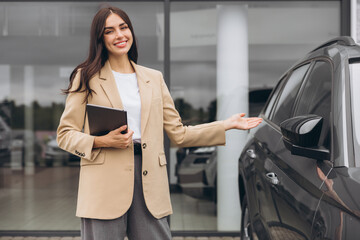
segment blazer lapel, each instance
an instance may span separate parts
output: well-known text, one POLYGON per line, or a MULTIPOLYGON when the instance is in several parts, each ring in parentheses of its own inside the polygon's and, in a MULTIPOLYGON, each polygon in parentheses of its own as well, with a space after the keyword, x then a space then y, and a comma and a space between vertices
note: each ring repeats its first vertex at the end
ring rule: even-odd
POLYGON ((150 79, 144 74, 140 67, 138 67, 135 63, 131 61, 131 63, 136 73, 140 93, 141 103, 141 133, 142 137, 144 134, 144 130, 146 126, 148 119, 150 111, 152 96, 152 88, 150 83, 150 79))
POLYGON ((103 80, 99 82, 101 83, 100 84, 103 89, 113 108, 123 109, 123 105, 121 99, 113 74, 111 71, 111 67, 109 61, 106 61, 105 65, 103 67, 100 71, 100 75, 99 78, 103 80))

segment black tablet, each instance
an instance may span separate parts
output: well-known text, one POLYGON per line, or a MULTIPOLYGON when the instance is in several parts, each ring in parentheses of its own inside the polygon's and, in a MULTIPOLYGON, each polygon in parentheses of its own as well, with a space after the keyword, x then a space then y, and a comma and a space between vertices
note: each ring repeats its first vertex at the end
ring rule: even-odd
MULTIPOLYGON (((86 109, 88 116, 89 126, 91 135, 98 136, 106 135, 107 133, 124 125, 127 125, 127 112, 123 110, 107 107, 91 104, 87 104, 86 109)), ((127 133, 127 128, 126 130, 121 133, 127 133)))

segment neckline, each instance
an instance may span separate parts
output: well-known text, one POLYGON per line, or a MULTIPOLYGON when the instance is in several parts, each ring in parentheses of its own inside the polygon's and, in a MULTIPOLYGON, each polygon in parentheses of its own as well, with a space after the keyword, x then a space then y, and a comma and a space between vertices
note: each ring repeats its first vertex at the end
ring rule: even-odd
POLYGON ((131 73, 122 73, 112 70, 111 71, 115 74, 122 75, 125 76, 129 76, 137 74, 135 72, 131 73))

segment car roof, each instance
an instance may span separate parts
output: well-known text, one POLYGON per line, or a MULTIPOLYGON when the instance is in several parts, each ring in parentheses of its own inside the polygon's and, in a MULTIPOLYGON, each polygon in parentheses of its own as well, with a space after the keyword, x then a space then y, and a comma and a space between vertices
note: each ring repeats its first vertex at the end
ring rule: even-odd
POLYGON ((327 57, 331 59, 339 59, 335 57, 340 55, 340 59, 344 59, 356 58, 360 58, 360 46, 357 44, 355 42, 351 37, 345 36, 341 36, 343 37, 338 37, 330 40, 320 45, 311 51, 303 58, 299 61, 294 64, 292 68, 298 65, 307 60, 315 58, 323 57, 327 57))

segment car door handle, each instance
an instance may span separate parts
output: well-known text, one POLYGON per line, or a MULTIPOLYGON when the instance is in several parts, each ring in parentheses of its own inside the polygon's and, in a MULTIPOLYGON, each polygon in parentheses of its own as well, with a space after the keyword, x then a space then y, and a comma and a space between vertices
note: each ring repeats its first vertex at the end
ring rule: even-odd
POLYGON ((279 184, 279 179, 277 177, 276 173, 271 172, 266 174, 266 178, 270 183, 275 185, 279 184))
POLYGON ((252 149, 248 149, 246 152, 246 153, 251 159, 255 159, 256 157, 255 151, 252 149))

